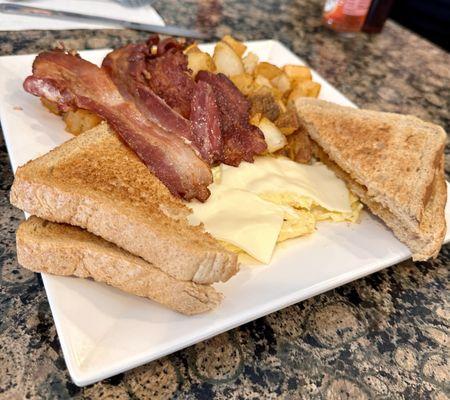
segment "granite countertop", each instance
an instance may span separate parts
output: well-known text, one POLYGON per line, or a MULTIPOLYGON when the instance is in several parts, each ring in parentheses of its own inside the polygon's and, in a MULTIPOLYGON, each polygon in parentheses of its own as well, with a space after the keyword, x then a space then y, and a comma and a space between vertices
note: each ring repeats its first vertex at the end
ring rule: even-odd
MULTIPOLYGON (((450 391, 450 347, 449 246, 444 246, 438 258, 430 263, 406 262, 255 321, 229 332, 126 373, 85 388, 78 388, 71 382, 63 358, 41 279, 18 265, 15 252, 15 231, 24 214, 9 205, 8 196, 13 177, 2 135, 0 135, 0 268, 0 398, 14 399, 29 398, 61 399, 70 398, 107 399, 182 398, 227 398, 410 399, 448 399, 450 391)), ((156 0, 155 7, 167 22, 191 26, 209 26, 219 37, 229 32, 242 40, 275 38, 284 43, 359 106, 379 110, 410 113, 442 125, 450 132, 450 55, 390 21, 381 35, 345 37, 326 31, 320 23, 322 0, 181 1, 156 0)), ((0 55, 34 53, 63 41, 67 47, 80 49, 118 46, 144 38, 145 34, 121 30, 0 32, 0 55)), ((447 148, 446 173, 450 172, 449 157, 447 148)))

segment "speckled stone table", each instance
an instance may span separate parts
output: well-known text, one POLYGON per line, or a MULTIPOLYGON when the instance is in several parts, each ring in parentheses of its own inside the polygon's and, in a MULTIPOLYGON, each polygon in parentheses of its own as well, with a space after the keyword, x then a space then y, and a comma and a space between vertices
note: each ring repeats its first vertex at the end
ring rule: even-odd
MULTIPOLYGON (((167 398, 212 399, 276 398, 297 399, 448 399, 450 395, 450 346, 449 247, 445 246, 437 259, 429 263, 406 262, 245 325, 239 328, 137 369, 82 389, 73 385, 67 372, 40 277, 23 269, 16 262, 14 233, 24 215, 9 205, 8 194, 13 178, 2 136, 0 134, 0 262, 1 272, 0 295, 0 398, 13 399, 31 398, 142 399, 167 398)), ((259 39, 274 38, 283 42, 353 101, 361 107, 414 114, 442 125, 450 132, 450 55, 391 22, 387 23, 384 32, 377 36, 340 37, 323 29, 320 22, 321 0, 192 1, 158 0, 154 5, 167 22, 191 26, 208 26, 218 37, 230 32, 240 39, 259 39)), ((141 33, 114 30, 86 31, 0 32, 0 55, 33 53, 47 48, 62 40, 67 47, 81 49, 119 46, 146 37, 141 33)), ((446 172, 450 172, 448 155, 446 172)))

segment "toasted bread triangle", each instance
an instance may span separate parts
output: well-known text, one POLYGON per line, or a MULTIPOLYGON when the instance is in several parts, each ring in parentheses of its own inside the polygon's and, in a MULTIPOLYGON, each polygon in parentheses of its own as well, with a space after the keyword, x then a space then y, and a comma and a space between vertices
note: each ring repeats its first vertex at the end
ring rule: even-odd
POLYGON ((443 167, 443 154, 446 138, 445 132, 441 127, 410 116, 350 108, 319 100, 306 98, 298 100, 296 104, 299 115, 316 146, 315 154, 336 172, 374 213, 382 218, 394 232, 398 238, 409 246, 413 254, 413 259, 421 260, 436 256, 441 246, 446 230, 444 210, 447 196, 443 167))
POLYGON ((180 200, 172 196, 166 187, 156 178, 130 149, 103 123, 97 127, 65 143, 46 154, 18 168, 10 196, 11 203, 22 210, 47 220, 79 226, 142 258, 177 279, 205 283, 228 280, 237 270, 237 256, 225 249, 200 226, 190 226, 186 217, 190 211, 180 200))
POLYGON ((53 223, 33 216, 21 223, 17 232, 17 250, 18 260, 21 265, 36 272, 43 272, 66 276, 74 276, 94 279, 133 294, 151 299, 179 312, 190 315, 208 311, 215 308, 220 302, 222 296, 215 291, 213 287, 178 280, 172 277, 138 257, 134 256, 111 243, 104 240, 80 228, 64 224, 53 223))

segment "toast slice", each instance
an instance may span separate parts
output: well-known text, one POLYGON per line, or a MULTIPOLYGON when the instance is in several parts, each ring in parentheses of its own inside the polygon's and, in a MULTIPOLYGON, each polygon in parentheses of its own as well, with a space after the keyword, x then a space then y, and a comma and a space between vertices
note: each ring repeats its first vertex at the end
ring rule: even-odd
POLYGON ((298 100, 296 104, 300 118, 307 128, 310 136, 314 143, 314 152, 317 157, 335 171, 337 175, 347 182, 350 189, 378 216, 392 229, 395 235, 411 249, 414 260, 425 260, 438 254, 446 232, 445 211, 447 192, 444 174, 444 150, 446 138, 445 131, 439 126, 425 122, 415 117, 395 114, 350 108, 319 100, 306 98, 298 100))
POLYGON ((81 227, 140 257, 178 280, 207 284, 217 281, 226 281, 237 272, 237 256, 223 248, 218 241, 204 231, 202 226, 191 226, 186 218, 190 211, 182 201, 172 196, 168 190, 147 168, 139 159, 108 127, 105 122, 73 139, 46 154, 18 168, 10 195, 11 203, 22 210, 47 220, 81 227))
POLYGON ((16 233, 17 253, 19 263, 26 268, 36 272, 42 272, 59 275, 94 279, 135 295, 146 297, 183 314, 192 315, 212 310, 220 303, 222 296, 211 286, 178 280, 161 271, 145 261, 94 235, 80 228, 64 224, 53 223, 33 216, 21 223, 16 233))

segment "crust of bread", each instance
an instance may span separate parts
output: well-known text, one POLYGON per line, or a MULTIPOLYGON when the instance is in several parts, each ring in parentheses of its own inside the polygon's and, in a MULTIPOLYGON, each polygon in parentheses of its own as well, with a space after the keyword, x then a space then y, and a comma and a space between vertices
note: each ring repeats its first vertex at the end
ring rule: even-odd
POLYGON ((96 281, 105 283, 132 294, 148 298, 181 313, 189 315, 201 313, 214 309, 220 303, 222 296, 211 286, 198 284, 191 282, 179 281, 143 260, 96 236, 80 228, 64 224, 52 223, 33 216, 21 224, 16 232, 18 262, 24 267, 36 272, 44 272, 57 275, 91 278, 96 281))
POLYGON ((340 168, 351 175, 356 182, 365 187, 370 198, 395 215, 400 224, 411 230, 419 228, 432 193, 435 180, 435 172, 439 166, 446 139, 445 131, 437 125, 423 121, 413 116, 356 109, 342 106, 320 100, 304 98, 297 101, 296 105, 300 118, 306 126, 311 137, 340 168))
POLYGON ((366 187, 360 184, 348 173, 343 170, 335 163, 330 158, 314 141, 313 144, 313 151, 315 156, 326 165, 335 172, 338 177, 344 180, 349 188, 372 212, 383 220, 389 228, 391 228, 396 237, 411 249, 413 261, 424 261, 437 256, 439 252, 446 233, 445 206, 447 199, 447 189, 444 174, 444 155, 441 154, 439 165, 435 170, 434 179, 431 192, 419 227, 408 228, 403 225, 400 219, 387 208, 372 198, 369 194, 366 187))
POLYGON ((172 196, 166 187, 157 179, 128 147, 104 123, 65 143, 46 154, 18 168, 10 195, 11 203, 22 210, 47 220, 81 227, 138 256, 177 279, 205 284, 227 280, 237 272, 237 256, 223 248, 218 241, 204 231, 203 226, 191 226, 186 218, 190 211, 182 201, 172 196))

